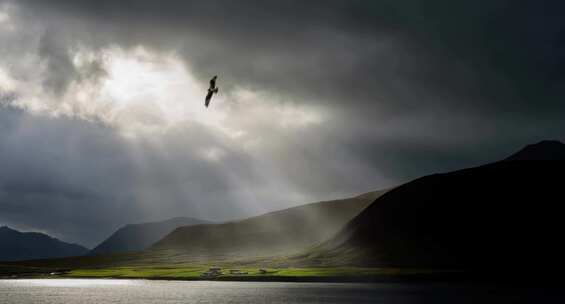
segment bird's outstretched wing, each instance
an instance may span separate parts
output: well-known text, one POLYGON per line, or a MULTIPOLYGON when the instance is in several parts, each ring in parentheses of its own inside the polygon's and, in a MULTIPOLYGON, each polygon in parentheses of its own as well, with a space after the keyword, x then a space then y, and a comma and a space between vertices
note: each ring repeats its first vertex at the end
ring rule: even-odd
POLYGON ((215 91, 210 90, 209 89, 205 99, 205 106, 208 107, 210 103, 212 96, 214 92, 215 91))
POLYGON ((214 76, 210 81, 210 86, 208 90, 208 92, 205 99, 205 106, 208 107, 210 103, 212 96, 216 93, 218 93, 218 89, 216 86, 216 82, 217 76, 214 76))

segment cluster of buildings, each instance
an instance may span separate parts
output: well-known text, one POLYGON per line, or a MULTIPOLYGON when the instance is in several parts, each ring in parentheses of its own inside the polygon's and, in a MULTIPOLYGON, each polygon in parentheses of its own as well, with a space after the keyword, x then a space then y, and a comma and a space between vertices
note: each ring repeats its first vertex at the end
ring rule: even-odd
MULTIPOLYGON (((207 271, 202 273, 201 276, 205 278, 215 278, 223 274, 222 269, 219 267, 210 267, 207 271)), ((247 272, 242 271, 239 269, 229 269, 228 272, 231 275, 246 275, 249 273, 247 272)), ((264 269, 259 269, 259 274, 265 274, 268 272, 264 269)))

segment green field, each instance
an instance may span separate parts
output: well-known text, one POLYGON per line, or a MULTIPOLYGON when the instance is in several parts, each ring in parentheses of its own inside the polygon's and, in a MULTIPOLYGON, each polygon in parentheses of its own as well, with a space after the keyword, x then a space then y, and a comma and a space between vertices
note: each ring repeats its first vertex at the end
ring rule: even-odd
POLYGON ((189 280, 214 279, 219 280, 262 281, 363 281, 377 279, 397 278, 418 275, 436 274, 436 271, 412 269, 364 267, 348 265, 346 257, 355 253, 349 252, 343 253, 336 257, 320 260, 306 256, 247 258, 239 256, 231 256, 210 260, 205 257, 196 257, 173 251, 145 251, 147 252, 97 256, 90 256, 44 260, 14 262, 0 265, 0 276, 9 277, 117 278, 189 280), (222 274, 212 278, 206 278, 201 275, 213 266, 222 268, 222 274), (229 274, 232 269, 239 269, 243 274, 229 274), (263 269, 267 272, 262 274, 258 269, 263 269))
MULTIPOLYGON (((422 270, 402 270, 390 268, 362 268, 358 267, 288 268, 277 269, 273 268, 266 268, 266 273, 260 273, 259 268, 249 267, 234 267, 232 268, 222 268, 222 274, 214 278, 220 280, 228 279, 237 280, 253 280, 270 279, 279 278, 283 280, 287 278, 360 278, 387 277, 430 273, 430 271, 422 270), (237 269, 246 274, 230 274, 229 269, 237 269)), ((79 278, 132 278, 155 279, 181 279, 190 280, 203 279, 202 274, 210 268, 206 266, 199 267, 124 267, 93 269, 77 269, 61 275, 62 277, 79 278)))

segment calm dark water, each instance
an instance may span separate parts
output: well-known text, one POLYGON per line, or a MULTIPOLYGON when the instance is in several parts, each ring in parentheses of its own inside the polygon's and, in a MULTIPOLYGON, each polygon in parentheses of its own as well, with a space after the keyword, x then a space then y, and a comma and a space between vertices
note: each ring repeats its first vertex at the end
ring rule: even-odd
POLYGON ((229 303, 247 303, 251 304, 266 303, 400 303, 404 304, 421 303, 565 303, 561 290, 489 287, 483 286, 432 284, 419 285, 415 284, 395 284, 307 283, 199 282, 126 280, 105 280, 47 279, 45 280, 0 280, 0 304, 54 303, 76 303, 80 304, 95 303, 140 303, 212 303, 216 304, 229 303))

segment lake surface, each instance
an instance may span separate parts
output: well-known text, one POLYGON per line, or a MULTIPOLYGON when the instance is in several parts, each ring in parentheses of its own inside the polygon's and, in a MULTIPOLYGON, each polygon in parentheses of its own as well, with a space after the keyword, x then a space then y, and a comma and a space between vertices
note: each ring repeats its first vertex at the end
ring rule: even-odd
POLYGON ((428 284, 423 285, 415 284, 373 284, 333 283, 291 283, 253 282, 211 282, 199 281, 195 282, 167 281, 84 279, 19 279, 17 280, 0 280, 0 304, 54 303, 75 303, 80 304, 97 303, 134 303, 138 304, 155 303, 211 303, 215 304, 230 303, 367 303, 400 303, 404 304, 423 303, 565 303, 561 290, 548 291, 540 289, 508 288, 462 285, 428 284))

